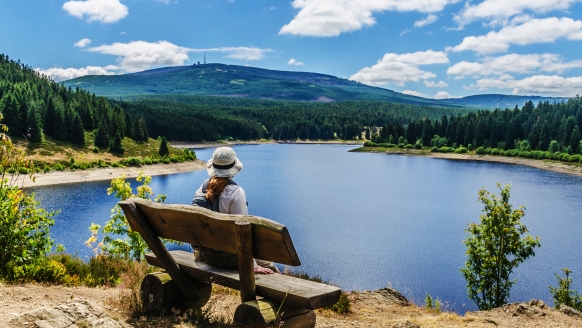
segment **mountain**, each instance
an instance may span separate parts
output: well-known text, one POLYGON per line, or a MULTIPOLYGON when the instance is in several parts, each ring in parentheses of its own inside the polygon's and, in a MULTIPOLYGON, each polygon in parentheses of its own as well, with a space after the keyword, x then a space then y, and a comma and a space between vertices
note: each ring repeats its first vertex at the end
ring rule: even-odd
POLYGON ((278 71, 251 67, 220 64, 206 64, 199 65, 159 68, 131 74, 107 76, 85 76, 63 82, 66 86, 79 87, 103 96, 120 99, 128 96, 177 95, 198 95, 221 96, 261 99, 319 102, 328 102, 348 100, 377 100, 402 103, 425 105, 439 105, 439 101, 403 94, 387 89, 369 86, 353 81, 323 74, 304 72, 278 71))
POLYGON ((102 96, 118 99, 130 97, 169 95, 198 95, 232 97, 259 99, 322 102, 354 100, 372 100, 421 105, 453 107, 481 108, 485 109, 522 107, 529 99, 535 103, 548 101, 553 104, 567 98, 554 98, 535 96, 512 96, 495 94, 470 96, 461 98, 439 99, 430 99, 403 94, 388 89, 370 86, 354 81, 324 74, 305 72, 281 71, 244 66, 217 64, 204 64, 202 65, 182 66, 159 68, 131 74, 104 76, 85 76, 63 82, 68 87, 79 87, 102 96))
POLYGON ((570 98, 549 97, 535 96, 536 95, 528 96, 520 96, 497 94, 484 94, 482 95, 474 95, 461 98, 456 98, 442 99, 441 102, 462 107, 467 107, 489 109, 502 108, 502 109, 515 107, 516 105, 520 108, 524 106, 526 102, 531 101, 536 105, 540 102, 545 102, 547 101, 551 103, 566 101, 570 98))

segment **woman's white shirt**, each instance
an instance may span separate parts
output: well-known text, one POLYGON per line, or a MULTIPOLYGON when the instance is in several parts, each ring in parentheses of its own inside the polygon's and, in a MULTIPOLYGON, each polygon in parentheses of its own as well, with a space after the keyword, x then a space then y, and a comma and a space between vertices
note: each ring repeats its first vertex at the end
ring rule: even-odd
MULTIPOLYGON (((219 212, 222 213, 231 214, 248 215, 248 209, 246 200, 246 196, 243 189, 237 185, 227 185, 222 192, 219 197, 219 212)), ((206 195, 202 192, 202 186, 195 192, 195 196, 202 196, 206 195)))

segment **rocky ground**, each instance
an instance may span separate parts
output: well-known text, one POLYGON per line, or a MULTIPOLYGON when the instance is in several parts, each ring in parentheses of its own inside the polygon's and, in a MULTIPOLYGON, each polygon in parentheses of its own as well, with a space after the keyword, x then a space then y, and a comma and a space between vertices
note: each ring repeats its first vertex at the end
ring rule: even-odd
MULTIPOLYGON (((463 315, 448 312, 440 313, 434 310, 428 310, 411 304, 403 296, 393 289, 386 288, 372 292, 367 291, 351 294, 352 312, 346 315, 342 315, 326 310, 317 310, 317 327, 392 327, 396 328, 431 327, 582 327, 582 313, 571 309, 554 310, 542 301, 509 304, 503 307, 484 312, 470 312, 463 315)), ((29 284, 25 285, 0 285, 0 327, 34 327, 45 328, 68 327, 72 328, 81 327, 190 327, 203 326, 184 322, 184 318, 176 315, 163 318, 149 317, 128 318, 118 303, 120 291, 115 289, 79 288, 29 284)), ((240 300, 237 292, 223 288, 217 288, 207 306, 207 318, 221 326, 231 327, 228 322, 240 300)))

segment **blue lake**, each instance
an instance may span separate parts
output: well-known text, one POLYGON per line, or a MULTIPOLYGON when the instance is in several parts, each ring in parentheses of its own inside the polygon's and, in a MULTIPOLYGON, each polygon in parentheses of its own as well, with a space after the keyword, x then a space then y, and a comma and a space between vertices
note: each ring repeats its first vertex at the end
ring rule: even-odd
MULTIPOLYGON (((234 147, 245 168, 234 179, 246 191, 250 213, 280 222, 288 227, 303 265, 298 269, 313 275, 317 275, 348 290, 372 290, 390 285, 420 304, 427 293, 445 302, 446 308, 460 312, 477 308, 467 297, 465 281, 459 271, 465 262, 464 230, 470 222, 478 222, 483 205, 478 202, 478 190, 482 187, 497 193, 495 182, 512 184, 511 202, 514 206, 527 205, 523 221, 532 235, 541 237, 542 246, 536 250, 536 256, 521 264, 512 277, 518 280, 512 290, 510 301, 525 301, 535 298, 552 303, 548 285, 556 285, 555 275, 563 266, 573 270, 574 288, 582 291, 582 178, 521 166, 492 163, 448 160, 395 155, 347 152, 355 146, 333 145, 251 145, 234 147)), ((109 219, 110 210, 117 200, 106 194, 108 181, 33 188, 45 208, 62 210, 52 231, 53 237, 70 252, 87 258, 92 252, 82 244, 89 236, 88 228, 91 222, 102 224, 109 219)), ((186 173, 154 177, 151 185, 156 193, 168 194, 166 203, 189 204, 195 191, 207 176, 205 170, 186 173)), ((195 151, 199 159, 208 160, 214 149, 200 149, 195 151)))

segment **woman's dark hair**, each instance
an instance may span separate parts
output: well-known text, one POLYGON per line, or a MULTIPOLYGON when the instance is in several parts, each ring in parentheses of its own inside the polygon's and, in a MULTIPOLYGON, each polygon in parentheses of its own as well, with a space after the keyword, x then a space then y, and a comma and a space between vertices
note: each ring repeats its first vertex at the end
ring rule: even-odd
POLYGON ((205 195, 206 200, 211 200, 215 197, 220 195, 224 189, 228 184, 230 177, 212 177, 209 182, 208 184, 207 191, 205 195))

